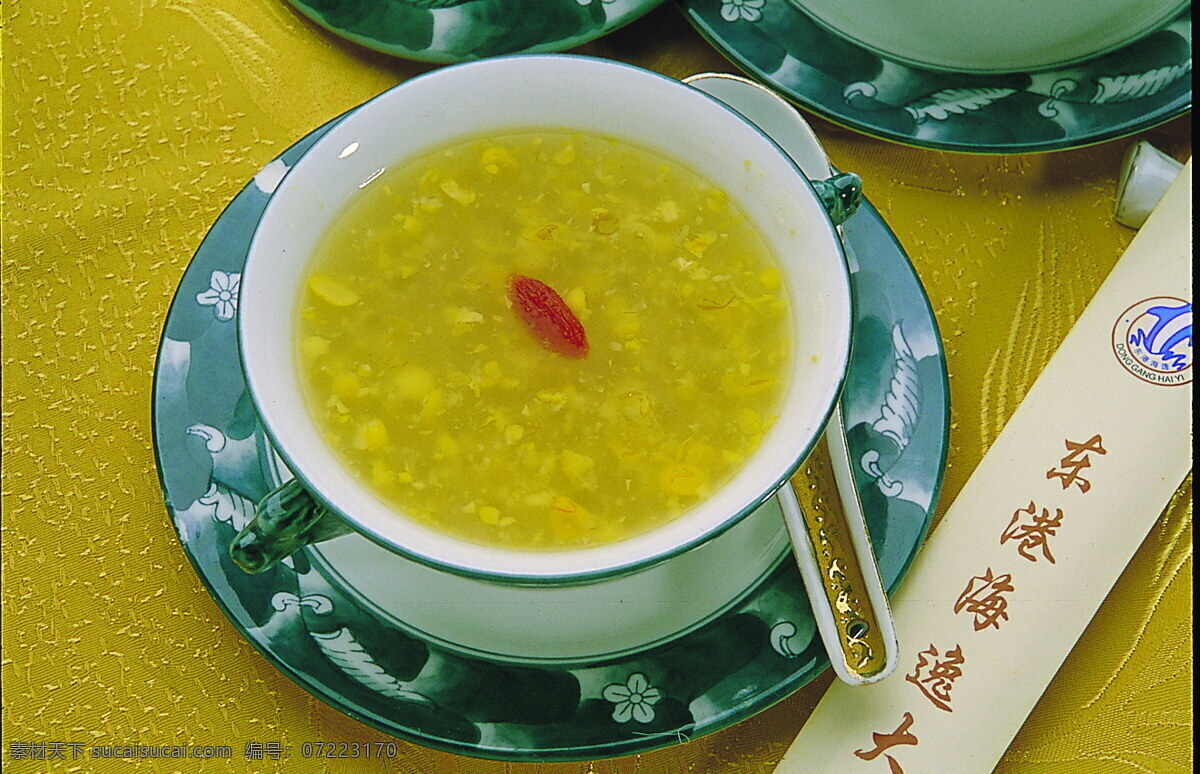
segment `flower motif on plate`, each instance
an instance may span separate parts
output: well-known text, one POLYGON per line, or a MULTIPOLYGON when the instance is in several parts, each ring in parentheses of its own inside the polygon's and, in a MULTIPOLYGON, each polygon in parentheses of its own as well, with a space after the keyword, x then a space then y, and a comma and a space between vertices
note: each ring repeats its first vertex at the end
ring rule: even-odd
POLYGON ((720 13, 723 19, 728 22, 734 22, 740 19, 751 22, 755 22, 762 18, 761 10, 766 0, 722 0, 720 13))
POLYGON ((196 301, 203 306, 215 306, 214 313, 218 320, 227 321, 232 319, 237 309, 240 280, 240 273, 228 273, 217 270, 211 273, 209 289, 197 294, 196 301))
POLYGON ((631 674, 624 684, 614 683, 607 686, 602 693, 603 698, 614 704, 613 720, 619 723, 625 723, 632 719, 640 723, 649 723, 653 721, 655 714, 653 707, 663 696, 662 690, 651 686, 646 676, 638 671, 631 674))

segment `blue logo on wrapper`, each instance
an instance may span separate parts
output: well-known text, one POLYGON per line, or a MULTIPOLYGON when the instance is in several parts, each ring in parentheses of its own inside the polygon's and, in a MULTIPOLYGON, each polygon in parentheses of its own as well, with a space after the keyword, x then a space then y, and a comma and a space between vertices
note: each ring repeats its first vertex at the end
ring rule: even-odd
POLYGON ((1192 303, 1174 297, 1156 297, 1144 300, 1128 308, 1119 318, 1114 326, 1112 340, 1114 354, 1125 369, 1138 378, 1152 384, 1167 386, 1187 384, 1192 381, 1193 349, 1193 326, 1192 303))

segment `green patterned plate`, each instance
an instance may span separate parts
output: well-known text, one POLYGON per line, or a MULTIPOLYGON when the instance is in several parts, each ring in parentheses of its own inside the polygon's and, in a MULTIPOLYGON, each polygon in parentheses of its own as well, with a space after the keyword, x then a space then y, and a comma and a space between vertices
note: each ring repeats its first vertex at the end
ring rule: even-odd
POLYGON ((608 33, 636 19, 660 4, 663 0, 288 0, 299 12, 330 32, 367 48, 403 58, 436 63, 447 63, 506 54, 557 52, 580 45, 608 33))
POLYGON ((1166 27, 1116 51, 1062 68, 1035 72, 983 75, 936 72, 901 63, 831 33, 802 12, 796 0, 679 0, 692 24, 737 66, 801 106, 843 126, 905 144, 953 151, 983 153, 1028 153, 1073 148, 1128 135, 1173 118, 1190 109, 1192 60, 1190 6, 1166 27))
MULTIPOLYGON (((367 724, 420 744, 471 756, 510 760, 580 760, 630 754, 684 741, 740 721, 784 698, 829 666, 798 571, 792 561, 775 561, 736 599, 693 626, 635 647, 571 660, 489 657, 486 646, 463 647, 405 624, 416 615, 409 602, 389 608, 367 588, 354 588, 345 575, 330 571, 329 554, 309 548, 259 576, 248 576, 231 563, 226 546, 251 515, 254 502, 284 476, 258 422, 240 372, 235 332, 240 272, 255 225, 281 176, 333 122, 307 136, 262 170, 229 205, 205 237, 179 285, 165 324, 154 378, 154 441, 162 484, 178 539, 200 578, 237 630, 282 672, 328 704, 367 724)), ((868 203, 844 225, 856 302, 854 349, 842 403, 855 470, 883 580, 894 590, 927 534, 942 479, 947 447, 948 401, 944 353, 928 300, 901 247, 876 211, 868 203)), ((798 136, 783 144, 790 152, 823 155, 798 136)))

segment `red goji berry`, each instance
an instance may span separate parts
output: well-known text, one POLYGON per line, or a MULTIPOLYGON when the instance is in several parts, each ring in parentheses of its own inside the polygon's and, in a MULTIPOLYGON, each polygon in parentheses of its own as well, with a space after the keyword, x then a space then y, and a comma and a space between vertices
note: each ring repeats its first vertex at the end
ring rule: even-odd
POLYGON ((514 310, 537 339, 548 349, 569 358, 580 359, 587 356, 589 349, 586 333, 581 323, 563 299, 549 286, 535 279, 519 274, 510 274, 507 281, 507 294, 514 310))

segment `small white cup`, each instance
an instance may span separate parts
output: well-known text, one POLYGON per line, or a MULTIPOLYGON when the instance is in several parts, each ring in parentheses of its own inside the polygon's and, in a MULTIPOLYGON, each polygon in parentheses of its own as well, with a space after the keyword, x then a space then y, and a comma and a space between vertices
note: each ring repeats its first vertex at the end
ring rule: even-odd
POLYGON ((850 174, 811 184, 782 150, 760 130, 717 100, 666 76, 611 61, 567 55, 530 55, 482 60, 439 69, 403 83, 360 107, 322 137, 287 173, 273 195, 256 230, 242 274, 238 329, 243 368, 250 393, 269 436, 297 478, 261 502, 256 518, 232 543, 233 558, 247 571, 260 571, 302 545, 354 530, 399 554, 453 573, 507 583, 571 583, 605 579, 651 565, 714 537, 759 506, 796 470, 826 423, 848 366, 851 319, 849 277, 836 226, 858 202, 858 178, 850 174), (583 131, 613 137, 681 161, 730 195, 745 211, 775 256, 792 304, 793 369, 777 421, 756 452, 724 487, 691 511, 647 533, 601 547, 556 551, 522 551, 474 544, 432 530, 399 513, 351 475, 326 444, 303 401, 293 330, 311 255, 336 216, 386 169, 459 139, 536 128, 583 131))

